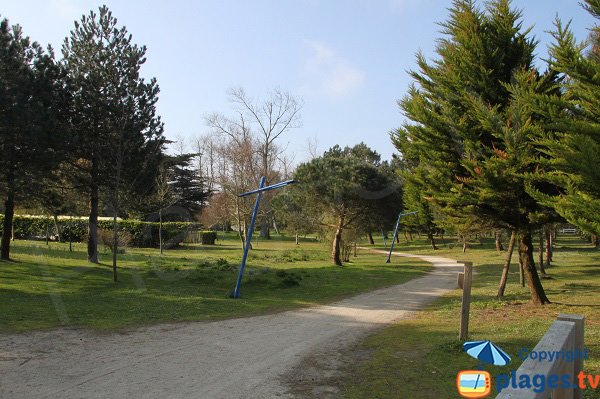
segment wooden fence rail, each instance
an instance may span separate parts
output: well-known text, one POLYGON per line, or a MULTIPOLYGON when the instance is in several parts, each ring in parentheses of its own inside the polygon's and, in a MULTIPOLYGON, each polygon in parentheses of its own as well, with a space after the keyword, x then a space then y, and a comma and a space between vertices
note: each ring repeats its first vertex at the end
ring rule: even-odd
MULTIPOLYGON (((536 353, 566 353, 570 351, 573 354, 584 352, 584 316, 561 314, 532 351, 536 353)), ((572 376, 572 382, 577 384, 577 377, 583 368, 583 359, 580 355, 574 359, 565 359, 565 356, 558 356, 552 361, 541 361, 528 357, 522 364, 516 372, 516 378, 518 382, 525 374, 530 382, 533 378, 542 379, 547 382, 551 376, 561 376, 567 374, 572 376)), ((501 391, 495 399, 580 399, 584 396, 582 390, 578 388, 572 389, 564 389, 560 388, 550 389, 546 388, 541 392, 536 392, 532 389, 522 389, 509 386, 501 391)))

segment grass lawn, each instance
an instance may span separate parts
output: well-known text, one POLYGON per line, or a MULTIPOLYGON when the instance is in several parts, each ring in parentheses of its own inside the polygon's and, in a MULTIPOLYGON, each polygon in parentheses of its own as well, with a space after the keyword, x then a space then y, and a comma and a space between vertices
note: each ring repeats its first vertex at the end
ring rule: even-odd
POLYGON ((16 240, 11 247, 12 262, 0 262, 0 301, 2 308, 0 319, 0 332, 12 332, 68 326, 102 329, 118 329, 153 323, 192 320, 210 320, 255 315, 329 302, 366 291, 403 282, 421 275, 429 270, 428 263, 412 260, 406 260, 393 265, 385 264, 385 256, 359 252, 359 256, 343 267, 334 267, 329 260, 329 248, 324 244, 306 239, 297 247, 292 239, 256 240, 250 254, 241 290, 242 298, 235 300, 228 297, 234 286, 241 257, 240 243, 234 237, 221 235, 215 246, 190 245, 180 249, 168 250, 162 257, 156 249, 128 248, 125 254, 119 256, 119 283, 115 285, 112 281, 110 252, 101 252, 101 266, 87 263, 85 244, 75 244, 73 253, 68 251, 68 244, 16 240))
MULTIPOLYGON (((553 265, 547 271, 551 278, 542 281, 549 298, 554 304, 541 307, 530 305, 528 289, 519 286, 518 263, 512 265, 505 300, 498 301, 495 297, 500 276, 502 259, 494 249, 492 240, 486 241, 463 254, 459 244, 454 249, 444 245, 435 254, 474 262, 476 273, 473 284, 470 329, 470 340, 488 339, 497 344, 511 355, 513 362, 507 367, 487 367, 495 384, 495 375, 518 369, 521 362, 517 355, 519 348, 533 348, 560 312, 585 315, 585 342, 591 353, 584 366, 585 373, 600 374, 600 252, 591 248, 589 244, 567 237, 558 240, 553 265)), ((463 352, 457 338, 462 291, 455 290, 412 319, 403 321, 372 336, 356 347, 354 353, 363 353, 362 358, 352 359, 352 354, 348 353, 348 379, 340 382, 345 398, 458 398, 455 382, 457 371, 476 368, 478 362, 463 352)), ((434 254, 424 241, 415 241, 409 245, 402 241, 397 251, 434 254)), ((600 389, 586 391, 586 398, 600 398, 600 389)), ((394 262, 403 262, 399 257, 394 262)))

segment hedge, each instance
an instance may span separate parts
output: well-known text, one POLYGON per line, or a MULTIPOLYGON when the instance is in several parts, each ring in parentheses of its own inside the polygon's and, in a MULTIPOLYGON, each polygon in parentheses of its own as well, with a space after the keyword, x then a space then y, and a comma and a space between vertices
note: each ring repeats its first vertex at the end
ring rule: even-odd
POLYGON ((214 245, 217 238, 217 233, 214 231, 202 231, 201 234, 201 244, 206 245, 214 245))
MULTIPOLYGON (((57 239, 55 224, 52 218, 25 216, 16 215, 14 219, 14 235, 16 239, 38 239, 46 237, 47 232, 53 239, 57 239)), ((120 231, 126 231, 132 238, 132 247, 158 247, 159 222, 147 222, 136 220, 120 220, 118 223, 120 231)), ((199 230, 200 225, 188 222, 163 222, 162 237, 166 248, 175 247, 184 241, 187 232, 199 230)), ((62 218, 57 220, 61 235, 61 240, 65 241, 82 242, 87 240, 88 223, 87 219, 68 219, 62 218)), ((112 230, 113 226, 112 220, 98 220, 98 229, 112 230)), ((2 233, 3 215, 0 215, 0 236, 2 233)))

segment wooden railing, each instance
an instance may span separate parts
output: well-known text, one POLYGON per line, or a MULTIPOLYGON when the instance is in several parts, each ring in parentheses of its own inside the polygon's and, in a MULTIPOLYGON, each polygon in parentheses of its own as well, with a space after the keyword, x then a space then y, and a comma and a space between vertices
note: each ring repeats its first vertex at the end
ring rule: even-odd
MULTIPOLYGON (((544 352, 549 353, 584 353, 584 316, 561 314, 531 352, 540 353, 544 352)), ((574 359, 566 359, 561 355, 555 359, 542 361, 528 357, 522 364, 516 372, 516 381, 520 381, 524 374, 529 381, 542 378, 547 383, 551 376, 562 376, 567 374, 572 376, 571 383, 577 384, 578 376, 583 368, 583 356, 578 356, 574 359)), ((582 390, 578 388, 562 389, 562 385, 554 389, 549 388, 548 384, 542 392, 536 392, 532 389, 513 388, 510 383, 508 388, 503 389, 496 399, 580 399, 584 396, 582 390)))

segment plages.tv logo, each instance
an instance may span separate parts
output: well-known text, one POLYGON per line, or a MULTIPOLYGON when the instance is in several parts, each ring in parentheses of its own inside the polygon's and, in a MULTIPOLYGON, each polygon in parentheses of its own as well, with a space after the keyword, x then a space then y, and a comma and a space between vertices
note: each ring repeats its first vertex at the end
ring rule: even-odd
POLYGON ((469 370, 463 370, 458 373, 457 378, 457 386, 458 392, 462 397, 469 398, 482 398, 489 395, 491 392, 491 377, 489 373, 485 371, 469 370))
MULTIPOLYGON (((487 397, 491 392, 491 376, 487 371, 479 370, 463 370, 458 373, 456 380, 457 388, 458 392, 461 397, 474 399, 487 397)), ((465 342, 463 346, 464 351, 472 357, 478 360, 480 363, 478 368, 482 368, 485 364, 489 365, 504 366, 510 363, 511 357, 499 347, 488 340, 477 341, 465 342)))

